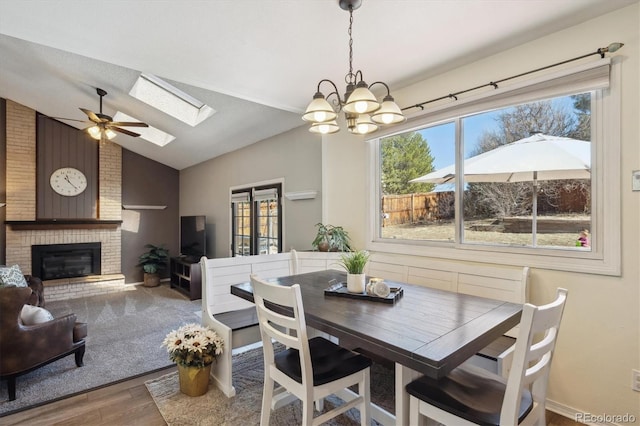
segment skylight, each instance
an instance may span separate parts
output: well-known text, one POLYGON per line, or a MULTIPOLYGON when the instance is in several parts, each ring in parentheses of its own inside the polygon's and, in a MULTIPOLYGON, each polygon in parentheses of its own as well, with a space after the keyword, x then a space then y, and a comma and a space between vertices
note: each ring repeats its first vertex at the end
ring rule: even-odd
POLYGON ((141 73, 139 77, 129 93, 132 96, 177 119, 194 127, 206 119, 213 115, 216 111, 202 102, 165 81, 154 75, 141 73))
MULTIPOLYGON (((150 126, 145 128, 143 127, 128 128, 126 129, 140 134, 140 138, 144 139, 159 146, 164 146, 174 140, 176 137, 156 128, 150 126)), ((140 120, 118 111, 113 118, 115 122, 121 121, 128 122, 135 122, 140 120)), ((127 127, 123 126, 121 127, 125 128, 127 127)))

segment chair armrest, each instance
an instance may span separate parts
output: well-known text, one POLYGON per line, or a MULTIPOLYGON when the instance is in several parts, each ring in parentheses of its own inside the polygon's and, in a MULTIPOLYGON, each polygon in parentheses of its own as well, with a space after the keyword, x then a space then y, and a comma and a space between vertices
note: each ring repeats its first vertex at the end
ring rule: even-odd
POLYGON ((35 346, 39 347, 46 352, 60 352, 71 349, 73 342, 73 330, 76 323, 76 314, 69 314, 44 323, 29 325, 20 325, 22 338, 19 344, 26 344, 25 350, 29 350, 35 346))

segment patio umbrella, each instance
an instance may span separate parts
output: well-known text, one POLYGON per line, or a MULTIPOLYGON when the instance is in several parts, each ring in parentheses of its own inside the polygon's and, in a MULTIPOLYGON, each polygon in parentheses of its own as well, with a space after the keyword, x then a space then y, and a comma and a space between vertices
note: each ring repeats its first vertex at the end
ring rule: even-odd
MULTIPOLYGON (((536 236, 537 180, 586 179, 591 179, 591 146, 590 142, 538 133, 528 137, 469 158, 464 161, 463 168, 465 182, 519 182, 532 181, 534 186, 533 197, 533 230, 533 244, 535 245, 536 236)), ((455 178, 455 164, 414 179, 409 182, 443 183, 453 182, 455 178)))

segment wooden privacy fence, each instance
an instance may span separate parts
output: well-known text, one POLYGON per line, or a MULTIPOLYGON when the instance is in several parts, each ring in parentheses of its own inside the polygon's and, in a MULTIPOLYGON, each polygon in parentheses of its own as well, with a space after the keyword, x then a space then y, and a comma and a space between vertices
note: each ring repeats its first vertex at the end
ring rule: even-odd
POLYGON ((383 196, 381 202, 383 218, 383 226, 443 219, 453 217, 453 192, 432 192, 430 193, 419 193, 396 195, 387 195, 383 196))

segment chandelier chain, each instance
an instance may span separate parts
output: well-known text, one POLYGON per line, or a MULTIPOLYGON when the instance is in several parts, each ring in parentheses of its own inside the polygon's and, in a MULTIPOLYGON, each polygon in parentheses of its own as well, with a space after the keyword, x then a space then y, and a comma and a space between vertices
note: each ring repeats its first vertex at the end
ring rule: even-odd
POLYGON ((353 73, 353 68, 352 64, 353 58, 353 40, 352 36, 353 16, 353 6, 349 5, 349 12, 350 16, 348 32, 349 38, 349 72, 346 77, 345 82, 348 83, 352 83, 354 74, 353 73))

